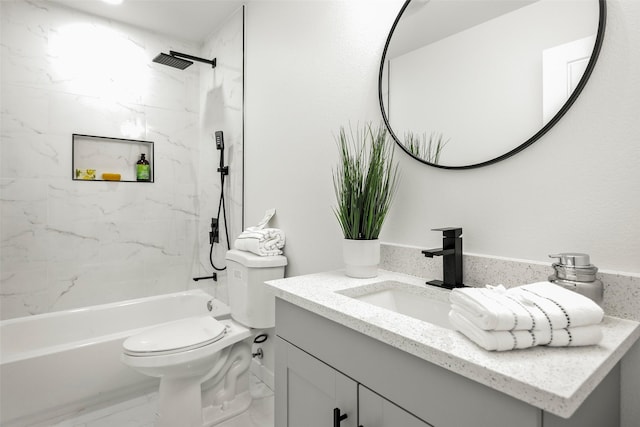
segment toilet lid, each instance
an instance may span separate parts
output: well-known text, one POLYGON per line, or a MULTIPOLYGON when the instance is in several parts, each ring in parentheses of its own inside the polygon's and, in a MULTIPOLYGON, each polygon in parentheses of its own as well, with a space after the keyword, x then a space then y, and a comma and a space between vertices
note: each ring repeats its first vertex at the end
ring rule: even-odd
POLYGON ((125 354, 136 356, 151 356, 176 353, 186 351, 204 346, 221 339, 226 334, 226 326, 210 316, 202 316, 183 319, 156 327, 130 337, 124 341, 123 346, 125 354))

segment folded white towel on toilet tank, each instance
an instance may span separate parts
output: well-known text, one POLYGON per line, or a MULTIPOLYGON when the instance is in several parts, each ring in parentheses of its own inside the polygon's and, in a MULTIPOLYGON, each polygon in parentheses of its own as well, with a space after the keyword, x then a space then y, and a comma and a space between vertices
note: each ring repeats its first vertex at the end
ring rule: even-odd
POLYGON ((479 329, 500 331, 523 330, 562 329, 596 324, 602 321, 604 314, 602 308, 589 298, 549 282, 539 282, 509 289, 505 289, 502 285, 482 288, 470 288, 454 289, 450 295, 453 311, 463 316, 479 329))
POLYGON ((250 228, 240 234, 234 243, 235 249, 251 252, 257 255, 264 256, 271 256, 280 255, 283 253, 282 249, 285 244, 285 234, 281 229, 271 228, 264 228, 260 229, 250 228))
POLYGON ((543 329, 500 331, 488 331, 479 328, 465 317, 452 310, 449 314, 449 320, 453 327, 482 348, 492 351, 503 351, 528 348, 536 346, 568 347, 592 345, 598 344, 602 338, 602 330, 600 325, 579 326, 561 329, 553 329, 549 328, 543 329))

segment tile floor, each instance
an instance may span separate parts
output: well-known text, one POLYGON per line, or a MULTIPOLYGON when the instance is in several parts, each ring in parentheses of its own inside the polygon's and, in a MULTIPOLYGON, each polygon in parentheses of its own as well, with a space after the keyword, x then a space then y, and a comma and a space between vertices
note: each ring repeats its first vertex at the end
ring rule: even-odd
MULTIPOLYGON (((157 391, 144 396, 139 397, 72 418, 53 425, 52 427, 153 427, 154 414, 157 406, 157 391)), ((216 427, 274 427, 274 396, 273 391, 258 379, 255 375, 251 374, 250 390, 253 400, 248 410, 237 416, 215 426, 216 427)))

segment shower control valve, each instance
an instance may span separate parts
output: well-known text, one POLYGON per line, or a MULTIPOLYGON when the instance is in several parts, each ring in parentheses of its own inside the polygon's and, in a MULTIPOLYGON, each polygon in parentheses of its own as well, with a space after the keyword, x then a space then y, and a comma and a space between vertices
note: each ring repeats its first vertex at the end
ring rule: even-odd
POLYGON ((209 236, 210 244, 217 243, 219 243, 219 230, 218 219, 216 218, 212 218, 211 221, 211 231, 209 232, 209 236))

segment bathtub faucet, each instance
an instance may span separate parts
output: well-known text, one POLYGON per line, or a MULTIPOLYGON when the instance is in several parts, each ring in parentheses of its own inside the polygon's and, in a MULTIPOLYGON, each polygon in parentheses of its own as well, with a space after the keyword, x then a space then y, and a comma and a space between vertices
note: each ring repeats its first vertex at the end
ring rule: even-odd
POLYGON ((442 231, 443 235, 443 248, 423 250, 422 252, 426 257, 431 258, 435 256, 443 256, 443 280, 434 280, 426 282, 427 284, 441 287, 451 289, 458 287, 464 287, 463 281, 462 256, 462 228, 458 227, 449 227, 445 228, 440 228, 432 229, 432 231, 442 231))
POLYGON ((217 281, 217 275, 215 272, 210 276, 195 277, 194 276, 193 281, 197 281, 196 282, 200 280, 211 279, 214 281, 217 281))

